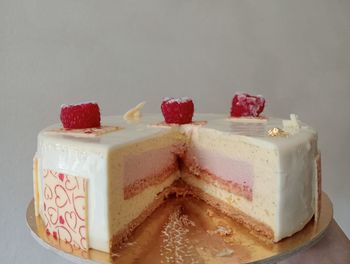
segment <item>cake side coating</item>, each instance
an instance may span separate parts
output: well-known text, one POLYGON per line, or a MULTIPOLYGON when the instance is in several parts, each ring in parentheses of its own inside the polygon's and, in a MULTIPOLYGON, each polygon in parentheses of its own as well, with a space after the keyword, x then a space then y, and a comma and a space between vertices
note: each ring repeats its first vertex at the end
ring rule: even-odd
MULTIPOLYGON (((108 252, 113 236, 127 229, 127 225, 143 214, 143 210, 152 204, 157 195, 181 176, 176 167, 159 182, 154 181, 143 190, 139 191, 132 197, 124 197, 124 169, 128 156, 140 153, 175 146, 171 151, 182 160, 184 154, 178 144, 186 142, 186 148, 195 146, 200 154, 206 151, 215 151, 221 155, 235 161, 238 167, 242 164, 250 164, 243 168, 248 175, 239 180, 248 180, 247 186, 251 188, 251 198, 240 195, 237 191, 231 191, 197 177, 184 177, 187 184, 198 187, 213 199, 218 199, 229 207, 237 208, 250 217, 259 219, 262 224, 267 227, 266 232, 272 240, 277 241, 298 231, 312 218, 315 210, 315 184, 316 172, 315 161, 317 154, 317 135, 314 130, 302 123, 298 131, 286 137, 269 137, 266 132, 273 127, 284 127, 281 119, 270 118, 264 121, 247 123, 237 122, 224 115, 200 114, 194 116, 194 121, 198 120, 207 121, 200 126, 191 125, 173 126, 158 126, 162 119, 161 115, 145 115, 137 122, 126 122, 119 116, 101 118, 103 126, 117 126, 121 129, 97 136, 86 137, 67 135, 49 130, 60 126, 55 125, 42 131, 38 138, 37 165, 38 179, 36 184, 39 195, 35 196, 38 201, 39 213, 43 217, 44 206, 42 198, 44 194, 44 181, 43 170, 48 169, 88 179, 87 223, 88 243, 89 247, 108 252), (129 207, 133 204, 140 209, 134 211, 129 207), (132 151, 127 153, 129 146, 132 151)), ((220 172, 220 166, 215 165, 204 168, 213 174, 220 172)), ((227 181, 231 180, 229 176, 225 175, 214 175, 227 181)), ((238 174, 232 180, 239 181, 238 174)))

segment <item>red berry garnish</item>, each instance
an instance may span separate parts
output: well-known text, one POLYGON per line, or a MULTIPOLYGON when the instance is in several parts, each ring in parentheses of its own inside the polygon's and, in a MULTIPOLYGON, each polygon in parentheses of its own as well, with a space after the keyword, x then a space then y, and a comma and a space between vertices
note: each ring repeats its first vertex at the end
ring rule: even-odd
POLYGON ((161 109, 166 123, 171 124, 187 124, 192 122, 192 119, 194 111, 194 105, 192 99, 186 97, 184 98, 175 99, 173 98, 167 98, 163 99, 161 106, 161 109))
POLYGON ((61 223, 63 225, 65 222, 63 217, 61 215, 59 218, 60 225, 61 223))
POLYGON ((50 229, 46 229, 46 233, 49 237, 51 235, 50 231, 48 230, 50 229))
POLYGON ((263 110, 265 105, 265 100, 262 96, 258 95, 259 96, 253 96, 246 93, 236 93, 232 99, 231 114, 232 117, 236 117, 247 116, 258 117, 263 110))
POLYGON ((100 127, 100 112, 99 107, 97 103, 82 103, 84 104, 72 105, 65 105, 61 107, 61 111, 60 118, 64 128, 69 129, 80 129, 89 128, 100 127))
POLYGON ((56 241, 58 239, 57 234, 57 232, 55 230, 53 233, 53 237, 56 241))

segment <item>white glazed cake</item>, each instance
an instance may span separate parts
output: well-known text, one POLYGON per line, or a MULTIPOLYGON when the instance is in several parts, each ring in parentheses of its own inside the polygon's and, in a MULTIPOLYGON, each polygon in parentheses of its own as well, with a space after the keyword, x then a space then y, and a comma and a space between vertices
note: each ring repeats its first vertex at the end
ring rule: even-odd
MULTIPOLYGON (((293 114, 289 120, 274 118, 230 118, 226 115, 212 114, 195 114, 193 123, 181 125, 167 125, 162 123, 163 117, 159 114, 147 114, 133 121, 127 121, 121 116, 104 117, 101 121, 101 128, 92 129, 68 130, 61 129, 58 123, 39 132, 37 152, 34 159, 34 192, 36 213, 43 219, 48 234, 72 244, 85 250, 91 248, 107 252, 120 243, 160 205, 165 202, 168 194, 172 192, 179 192, 178 184, 188 194, 202 199, 238 221, 258 235, 275 242, 292 235, 303 228, 313 217, 317 218, 320 187, 320 158, 317 146, 317 134, 312 128, 302 123, 293 114)), ((135 114, 132 110, 129 115, 135 114)))

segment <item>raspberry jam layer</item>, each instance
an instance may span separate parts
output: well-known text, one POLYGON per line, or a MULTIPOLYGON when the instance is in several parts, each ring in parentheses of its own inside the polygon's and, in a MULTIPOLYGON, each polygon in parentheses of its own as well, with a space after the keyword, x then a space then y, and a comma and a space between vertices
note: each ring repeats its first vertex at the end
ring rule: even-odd
POLYGON ((186 152, 184 163, 189 171, 196 176, 210 183, 218 186, 228 191, 244 197, 249 200, 252 200, 253 174, 253 166, 250 162, 233 159, 216 152, 205 149, 191 148, 186 152))
POLYGON ((177 156, 174 152, 174 147, 171 146, 163 148, 155 149, 147 151, 137 154, 132 154, 125 157, 124 162, 124 198, 128 199, 141 192, 147 187, 149 186, 158 184, 164 181, 168 177, 178 170, 177 160, 177 156))

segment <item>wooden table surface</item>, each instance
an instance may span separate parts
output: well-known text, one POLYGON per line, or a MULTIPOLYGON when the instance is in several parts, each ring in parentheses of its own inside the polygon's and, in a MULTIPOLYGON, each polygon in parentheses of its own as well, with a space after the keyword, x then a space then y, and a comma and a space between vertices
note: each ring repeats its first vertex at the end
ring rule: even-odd
POLYGON ((314 264, 326 264, 330 263, 339 264, 350 264, 350 240, 346 236, 334 219, 333 219, 324 237, 317 243, 310 248, 305 250, 282 261, 277 263, 282 264, 297 264, 301 263, 314 264))

